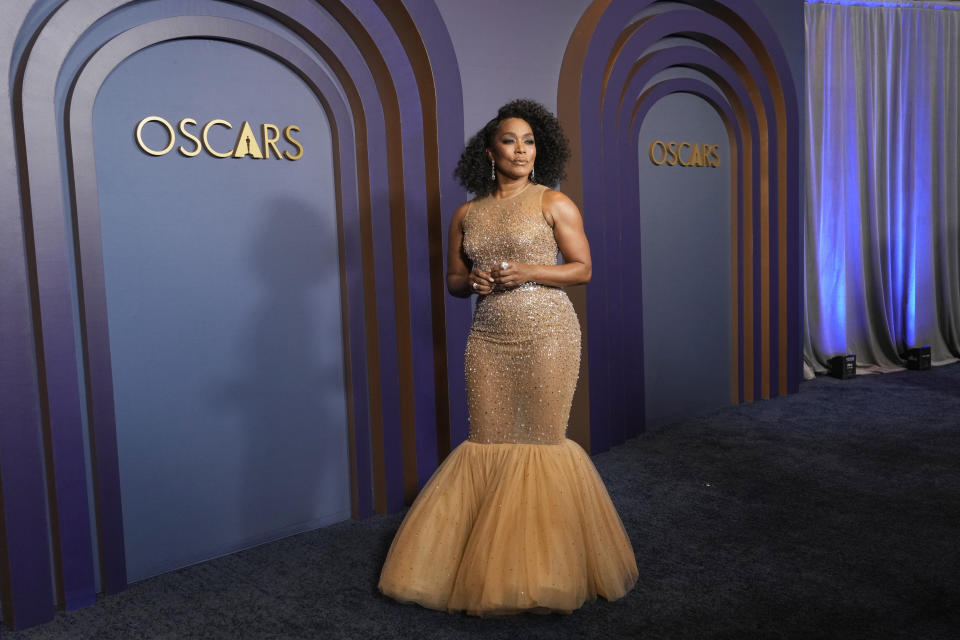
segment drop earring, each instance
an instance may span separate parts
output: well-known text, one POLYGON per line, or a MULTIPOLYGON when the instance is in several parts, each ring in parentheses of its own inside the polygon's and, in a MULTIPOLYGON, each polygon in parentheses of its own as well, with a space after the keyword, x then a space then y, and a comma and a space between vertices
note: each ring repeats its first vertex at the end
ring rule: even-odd
POLYGON ((495 163, 493 159, 491 159, 491 180, 496 180, 495 163))
POLYGON ((530 182, 535 183, 535 167, 531 169, 531 172, 529 178, 530 182))

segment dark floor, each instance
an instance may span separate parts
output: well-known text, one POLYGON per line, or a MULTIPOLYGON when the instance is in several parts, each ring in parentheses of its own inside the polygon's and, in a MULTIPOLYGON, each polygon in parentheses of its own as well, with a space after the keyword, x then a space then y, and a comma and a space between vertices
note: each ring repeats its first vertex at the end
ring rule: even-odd
POLYGON ((922 372, 907 371, 841 381, 826 377, 803 383, 797 395, 730 408, 649 432, 595 458, 634 544, 640 568, 640 584, 620 602, 593 601, 574 614, 478 619, 396 604, 376 592, 377 573, 401 516, 379 516, 357 522, 345 522, 134 584, 125 592, 31 630, 3 635, 18 640, 56 638, 359 638, 365 640, 395 638, 840 638, 960 639, 960 363, 922 372))

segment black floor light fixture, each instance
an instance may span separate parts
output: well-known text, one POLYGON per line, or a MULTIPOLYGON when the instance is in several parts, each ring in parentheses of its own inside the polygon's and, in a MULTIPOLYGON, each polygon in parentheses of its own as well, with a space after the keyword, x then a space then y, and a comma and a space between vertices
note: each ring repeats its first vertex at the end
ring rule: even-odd
POLYGON ((853 378, 856 374, 856 354, 848 354, 833 357, 828 360, 829 374, 833 377, 844 379, 853 378))
POLYGON ((931 351, 929 346, 909 348, 903 356, 906 362, 906 368, 913 370, 928 370, 931 366, 931 351))

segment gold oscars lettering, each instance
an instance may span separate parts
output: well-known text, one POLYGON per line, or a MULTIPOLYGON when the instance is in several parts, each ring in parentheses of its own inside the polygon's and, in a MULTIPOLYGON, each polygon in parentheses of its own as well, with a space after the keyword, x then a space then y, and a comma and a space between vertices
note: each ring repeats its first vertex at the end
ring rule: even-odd
POLYGON ((302 145, 293 135, 301 130, 297 125, 289 125, 282 129, 274 124, 261 124, 257 133, 248 121, 244 121, 240 128, 233 147, 218 149, 211 144, 210 133, 216 126, 231 130, 234 126, 228 121, 220 119, 210 120, 201 127, 195 119, 187 117, 180 120, 177 127, 178 136, 173 127, 167 120, 159 116, 147 116, 138 123, 135 131, 137 143, 141 150, 152 156, 163 156, 170 152, 177 143, 179 136, 185 144, 178 145, 178 152, 185 157, 195 157, 205 150, 209 155, 219 158, 242 158, 249 157, 258 159, 283 158, 294 162, 302 157, 304 150, 302 145), (166 146, 161 149, 150 148, 143 140, 142 131, 148 123, 157 123, 166 130, 167 140, 166 146), (280 144, 285 148, 281 151, 280 144))
POLYGON ((667 142, 656 140, 649 146, 649 157, 652 163, 659 166, 663 165, 689 167, 707 167, 716 168, 720 166, 719 145, 691 143, 687 142, 667 142))

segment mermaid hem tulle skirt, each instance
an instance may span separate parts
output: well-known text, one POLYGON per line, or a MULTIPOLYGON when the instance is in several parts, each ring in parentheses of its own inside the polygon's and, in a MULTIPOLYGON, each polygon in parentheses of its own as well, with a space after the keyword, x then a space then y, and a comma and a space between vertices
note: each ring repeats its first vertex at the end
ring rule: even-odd
POLYGON ((400 602, 413 602, 432 609, 466 612, 477 615, 507 614, 530 610, 569 612, 599 595, 611 601, 624 596, 635 583, 638 575, 634 554, 620 519, 590 458, 574 441, 566 440, 559 444, 484 444, 468 441, 456 448, 439 468, 413 504, 396 535, 381 574, 379 590, 400 602))

